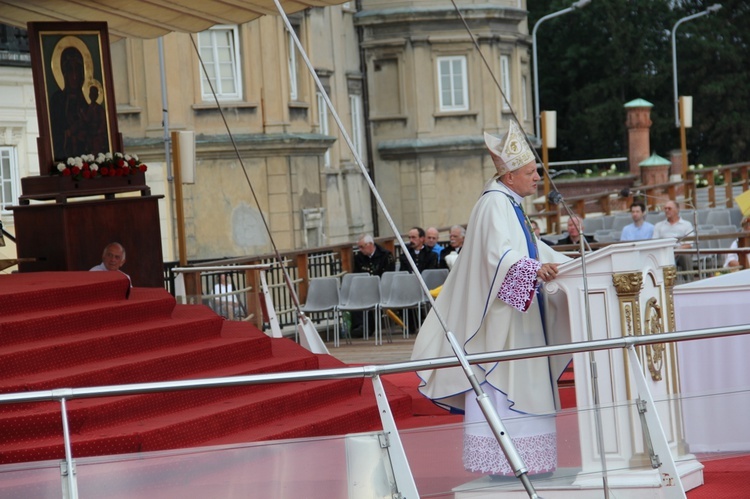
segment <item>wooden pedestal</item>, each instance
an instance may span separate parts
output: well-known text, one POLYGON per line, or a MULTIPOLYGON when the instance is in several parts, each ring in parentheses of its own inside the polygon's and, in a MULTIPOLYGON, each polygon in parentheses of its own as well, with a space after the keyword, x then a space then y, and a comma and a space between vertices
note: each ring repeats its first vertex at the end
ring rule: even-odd
POLYGON ((121 270, 129 275, 134 286, 151 287, 163 287, 163 263, 158 206, 158 200, 164 196, 139 196, 60 203, 31 204, 13 207, 16 235, 17 253, 19 258, 31 258, 36 260, 19 263, 19 272, 87 270, 100 263, 104 247, 111 242, 120 242, 126 250, 126 262, 121 270))

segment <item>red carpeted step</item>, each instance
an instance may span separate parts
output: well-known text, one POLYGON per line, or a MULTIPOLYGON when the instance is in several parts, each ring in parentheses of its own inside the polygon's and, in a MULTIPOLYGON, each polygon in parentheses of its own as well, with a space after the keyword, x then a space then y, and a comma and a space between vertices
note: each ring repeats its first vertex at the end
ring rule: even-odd
POLYGON ((60 310, 87 302, 94 301, 102 305, 109 302, 124 300, 129 288, 129 282, 125 276, 119 273, 101 272, 32 272, 3 275, 0 290, 0 317, 46 310, 60 310))
POLYGON ((175 306, 175 299, 163 289, 158 293, 133 293, 132 299, 100 303, 95 296, 82 298, 79 304, 60 309, 35 311, 30 311, 23 314, 0 316, 0 347, 20 343, 79 333, 85 331, 100 330, 140 323, 152 319, 170 317, 175 306))
MULTIPOLYGON (((252 394, 264 390, 275 390, 276 384, 259 385, 166 392, 154 394, 131 396, 70 400, 67 404, 70 431, 74 433, 82 433, 109 426, 122 425, 137 419, 183 410, 227 397, 252 394)), ((59 404, 50 402, 20 405, 23 409, 3 412, 0 406, 0 426, 4 431, 0 433, 0 450, 5 443, 16 441, 28 441, 39 438, 59 435, 62 427, 59 404)), ((266 373, 312 370, 318 367, 318 358, 305 350, 297 348, 293 349, 281 346, 275 349, 280 356, 258 359, 238 365, 226 366, 198 373, 189 378, 218 378, 266 373)))
POLYGON ((31 342, 18 343, 4 347, 0 353, 0 377, 5 377, 66 368, 98 360, 102 360, 191 342, 218 336, 224 320, 208 309, 201 307, 200 313, 185 317, 164 318, 154 319, 142 323, 132 324, 101 330, 91 331, 31 342))
MULTIPOLYGON (((360 400, 358 396, 361 380, 352 379, 278 384, 274 390, 264 390, 257 393, 230 397, 157 416, 141 418, 127 426, 118 426, 98 429, 90 434, 72 434, 73 454, 79 457, 83 456, 166 449, 195 446, 205 441, 237 432, 249 427, 265 426, 269 422, 285 418, 297 419, 300 413, 308 414, 311 408, 322 407, 324 411, 337 401, 344 399, 360 400)), ((33 455, 33 460, 63 458, 63 446, 61 437, 48 437, 29 442, 14 441, 0 447, 0 462, 7 463, 26 461, 33 455)), ((372 407, 377 418, 377 407, 372 407)))
POLYGON ((241 363, 253 359, 254 339, 210 338, 184 345, 172 346, 155 351, 151 351, 88 363, 74 367, 26 375, 13 376, 0 380, 0 393, 7 393, 43 390, 64 387, 76 387, 139 383, 185 377, 217 366, 241 363))
MULTIPOLYGON (((375 398, 365 395, 337 401, 330 401, 316 407, 310 407, 307 411, 295 414, 283 413, 277 414, 273 424, 253 425, 229 435, 204 441, 201 445, 217 445, 234 443, 334 435, 340 435, 370 431, 381 429, 380 413, 375 398)), ((388 395, 390 405, 396 419, 407 417, 410 404, 409 396, 405 394, 388 395)), ((371 381, 365 379, 365 385, 371 381)))

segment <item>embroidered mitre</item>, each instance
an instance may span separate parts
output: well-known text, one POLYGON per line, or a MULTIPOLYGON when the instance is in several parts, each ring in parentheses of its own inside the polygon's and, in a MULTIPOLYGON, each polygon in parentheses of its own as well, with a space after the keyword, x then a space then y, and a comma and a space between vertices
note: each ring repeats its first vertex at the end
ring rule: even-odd
POLYGON ((531 162, 535 162, 536 158, 533 152, 528 145, 526 140, 520 128, 515 121, 511 120, 509 124, 509 131, 501 138, 496 137, 485 132, 484 135, 485 141, 497 170, 498 176, 502 176, 506 173, 516 170, 531 162))

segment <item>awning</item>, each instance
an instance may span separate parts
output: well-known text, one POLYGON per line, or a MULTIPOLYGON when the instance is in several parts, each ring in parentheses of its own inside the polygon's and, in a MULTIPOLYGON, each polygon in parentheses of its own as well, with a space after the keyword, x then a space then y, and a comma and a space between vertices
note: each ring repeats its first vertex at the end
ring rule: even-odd
MULTIPOLYGON (((200 32, 218 24, 242 24, 267 14, 278 15, 273 0, 0 0, 0 23, 26 29, 28 22, 35 21, 100 21, 107 21, 111 41, 126 37, 155 38, 173 32, 200 32)), ((344 0, 281 0, 285 13, 293 13, 309 7, 320 7, 341 4, 344 0)))

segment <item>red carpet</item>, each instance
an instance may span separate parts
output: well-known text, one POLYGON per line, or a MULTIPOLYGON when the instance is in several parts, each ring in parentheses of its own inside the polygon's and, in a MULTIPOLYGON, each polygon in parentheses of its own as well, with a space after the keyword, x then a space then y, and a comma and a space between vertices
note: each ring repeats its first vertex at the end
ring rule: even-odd
MULTIPOLYGON (((249 324, 225 321, 203 305, 176 305, 174 298, 162 289, 134 288, 129 292, 128 280, 115 272, 50 272, 0 275, 0 394, 71 387, 97 386, 328 368, 344 365, 333 357, 313 355, 288 339, 272 339, 249 324)), ((80 457, 233 443, 362 432, 380 428, 379 412, 369 384, 359 379, 189 391, 68 401, 74 456, 80 457)), ((58 402, 0 405, 0 464, 64 458, 58 402)), ((400 420, 411 418, 411 397, 389 384, 388 392, 394 414, 400 420)))

